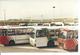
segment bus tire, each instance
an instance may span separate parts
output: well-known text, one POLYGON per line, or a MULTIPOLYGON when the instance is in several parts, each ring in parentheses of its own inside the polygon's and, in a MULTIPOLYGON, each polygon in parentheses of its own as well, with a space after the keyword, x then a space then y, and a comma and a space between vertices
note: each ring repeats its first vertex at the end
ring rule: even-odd
POLYGON ((11 46, 16 44, 15 43, 14 40, 10 40, 12 41, 9 41, 9 45, 11 46))

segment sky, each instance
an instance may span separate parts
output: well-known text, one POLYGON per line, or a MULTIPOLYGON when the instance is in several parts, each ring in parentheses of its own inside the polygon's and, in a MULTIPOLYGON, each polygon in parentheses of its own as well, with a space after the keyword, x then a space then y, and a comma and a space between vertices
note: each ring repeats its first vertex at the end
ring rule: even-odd
POLYGON ((4 19, 4 13, 7 20, 8 19, 20 19, 31 18, 35 19, 36 18, 41 19, 56 18, 76 18, 77 17, 76 12, 77 2, 79 1, 75 0, 0 0, 0 19, 4 19), (52 7, 55 6, 55 8, 52 7))

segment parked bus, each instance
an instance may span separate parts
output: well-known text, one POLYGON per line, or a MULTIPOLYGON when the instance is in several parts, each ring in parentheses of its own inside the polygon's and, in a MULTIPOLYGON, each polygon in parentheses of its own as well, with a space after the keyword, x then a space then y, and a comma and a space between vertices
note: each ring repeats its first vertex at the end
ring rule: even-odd
POLYGON ((48 26, 49 28, 50 24, 51 23, 43 23, 43 26, 48 26))
POLYGON ((7 26, 0 26, 0 44, 9 45, 11 45, 23 43, 29 43, 29 35, 25 34, 28 32, 26 32, 27 28, 25 27, 19 27, 21 26, 17 27, 7 26))
POLYGON ((47 35, 48 37, 47 33, 48 35, 48 29, 47 29, 44 27, 28 27, 29 30, 32 30, 28 33, 30 34, 29 41, 30 39, 30 44, 33 46, 39 47, 43 47, 47 46, 48 40, 47 35))
MULTIPOLYGON (((49 41, 51 37, 51 39, 55 39, 59 38, 58 37, 58 31, 59 27, 53 27, 41 26, 42 27, 36 26, 38 27, 27 27, 29 30, 33 30, 28 33, 31 35, 29 39, 30 40, 30 44, 33 46, 40 47, 42 47, 49 46, 47 45, 52 46, 52 45, 49 45, 51 42, 49 41)), ((54 40, 53 41, 53 45, 55 45, 56 45, 55 41, 57 40, 54 41, 54 40)))
POLYGON ((53 22, 49 25, 54 26, 64 26, 64 23, 62 22, 53 22))
POLYGON ((72 51, 76 50, 77 52, 78 50, 78 30, 75 26, 75 28, 70 28, 66 27, 69 29, 61 29, 61 32, 57 40, 59 44, 58 46, 63 48, 64 49, 72 51))
POLYGON ((68 22, 63 23, 66 25, 64 26, 78 26, 78 23, 68 22))

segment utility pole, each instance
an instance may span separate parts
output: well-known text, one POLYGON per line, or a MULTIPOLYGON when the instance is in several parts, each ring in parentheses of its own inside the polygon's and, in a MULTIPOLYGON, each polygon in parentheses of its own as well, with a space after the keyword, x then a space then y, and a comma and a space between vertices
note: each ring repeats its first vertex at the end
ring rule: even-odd
POLYGON ((4 20, 4 27, 6 24, 6 10, 4 8, 3 12, 4 20))
MULTIPOLYGON (((54 19, 55 17, 55 10, 53 10, 54 12, 54 19)), ((55 6, 51 7, 54 9, 55 9, 55 6)))
POLYGON ((54 18, 50 20, 52 20, 52 23, 55 18, 55 12, 54 13, 55 9, 54 11, 55 6, 51 7, 53 8, 53 16, 54 18))

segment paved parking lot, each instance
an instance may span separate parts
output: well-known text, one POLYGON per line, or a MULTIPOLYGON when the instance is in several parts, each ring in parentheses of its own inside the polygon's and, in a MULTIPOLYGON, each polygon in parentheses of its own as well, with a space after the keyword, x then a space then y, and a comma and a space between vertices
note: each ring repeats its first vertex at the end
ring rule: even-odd
POLYGON ((39 48, 33 47, 28 44, 24 44, 26 45, 21 45, 9 46, 0 47, 0 52, 69 52, 67 51, 62 49, 56 48, 58 47, 50 48, 47 47, 43 48, 39 48))

